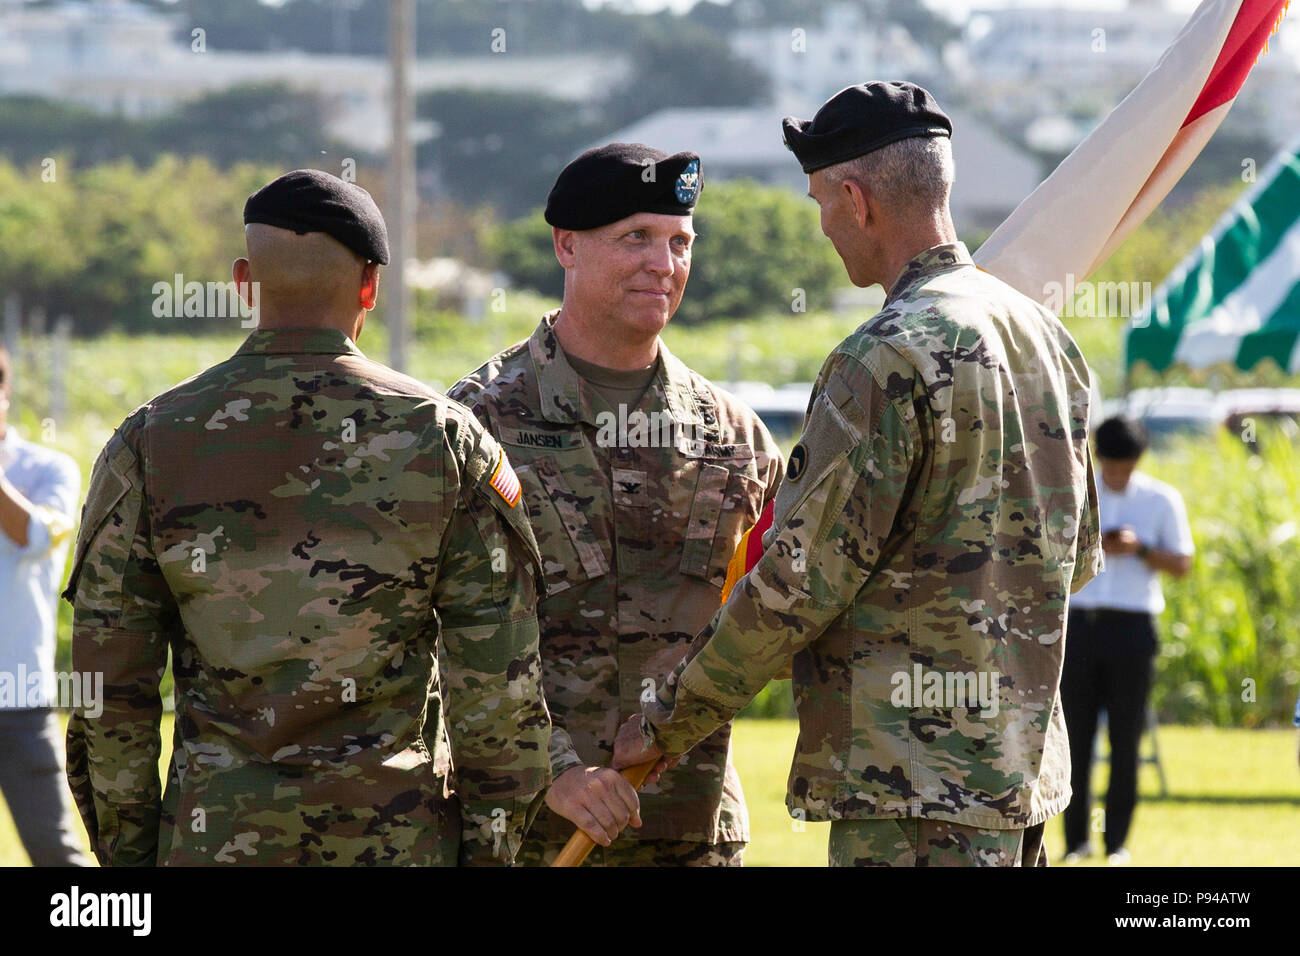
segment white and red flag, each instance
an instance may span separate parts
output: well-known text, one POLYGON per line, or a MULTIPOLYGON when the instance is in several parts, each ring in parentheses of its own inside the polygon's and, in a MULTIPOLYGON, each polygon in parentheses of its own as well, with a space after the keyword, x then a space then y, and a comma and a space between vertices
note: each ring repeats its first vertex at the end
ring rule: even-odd
POLYGON ((1040 302, 1048 298, 1052 282, 1059 289, 1090 276, 1167 195, 1216 130, 1283 17, 1290 0, 1204 0, 1145 78, 1004 221, 973 255, 977 265, 1040 302))

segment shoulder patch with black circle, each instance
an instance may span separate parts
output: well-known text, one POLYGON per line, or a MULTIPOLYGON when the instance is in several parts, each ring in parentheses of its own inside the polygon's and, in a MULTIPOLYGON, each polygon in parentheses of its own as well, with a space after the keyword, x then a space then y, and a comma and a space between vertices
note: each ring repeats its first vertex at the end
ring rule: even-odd
POLYGON ((801 441, 792 450, 788 461, 786 475, 789 481, 797 481, 805 469, 807 460, 807 449, 801 441))

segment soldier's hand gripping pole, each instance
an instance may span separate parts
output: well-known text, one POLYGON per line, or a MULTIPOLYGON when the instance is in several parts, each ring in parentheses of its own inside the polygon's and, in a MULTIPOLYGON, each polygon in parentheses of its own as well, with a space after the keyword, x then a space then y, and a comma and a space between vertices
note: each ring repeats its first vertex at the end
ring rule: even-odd
MULTIPOLYGON (((551 864, 552 867, 579 867, 596 845, 595 841, 582 830, 578 828, 551 864)), ((658 758, 624 768, 620 772, 632 787, 639 791, 659 761, 658 758)))

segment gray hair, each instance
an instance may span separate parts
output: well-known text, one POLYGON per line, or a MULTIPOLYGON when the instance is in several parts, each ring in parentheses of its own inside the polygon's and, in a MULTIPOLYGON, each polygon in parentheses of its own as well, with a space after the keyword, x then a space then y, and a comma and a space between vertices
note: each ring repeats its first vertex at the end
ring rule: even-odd
POLYGON ((861 181, 874 191, 914 213, 927 214, 937 209, 947 210, 947 205, 955 174, 949 137, 944 136, 914 136, 899 140, 871 152, 825 169, 827 177, 836 185, 850 178, 861 181))

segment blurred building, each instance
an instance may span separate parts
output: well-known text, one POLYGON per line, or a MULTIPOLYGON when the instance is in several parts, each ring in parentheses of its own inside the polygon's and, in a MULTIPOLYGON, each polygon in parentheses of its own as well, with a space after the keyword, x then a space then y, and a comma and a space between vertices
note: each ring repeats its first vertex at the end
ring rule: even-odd
POLYGON ((1093 9, 1074 7, 1013 7, 973 9, 962 36, 968 60, 984 81, 1019 82, 1038 79, 1061 87, 1089 84, 1130 88, 1150 70, 1188 18, 1185 13, 1169 9, 1159 0, 1144 0, 1120 9, 1093 9))
POLYGON ((926 86, 943 70, 935 55, 916 42, 902 24, 869 20, 861 6, 837 3, 825 7, 820 22, 736 30, 731 39, 732 51, 770 77, 774 101, 794 100, 821 103, 844 87, 876 79, 906 78, 926 86))
MULTIPOLYGON (((808 179, 782 141, 780 122, 783 112, 771 106, 741 108, 682 108, 661 110, 611 134, 601 141, 643 142, 669 152, 692 150, 701 154, 707 181, 747 178, 805 193, 808 179)), ((1038 161, 966 111, 943 104, 954 125, 952 146, 957 175, 952 194, 952 209, 955 225, 964 236, 993 229, 1044 177, 1038 161)), ((791 112, 804 118, 812 116, 820 103, 811 101, 802 105, 784 104, 791 112)))
MULTIPOLYGON (((204 35, 195 36, 181 15, 162 13, 129 0, 99 0, 32 7, 14 0, 0 0, 0 95, 30 95, 77 103, 100 112, 138 119, 158 116, 185 102, 241 84, 279 84, 321 96, 331 136, 374 152, 386 148, 390 131, 389 64, 385 57, 310 54, 299 51, 235 52, 213 48, 204 35)), ((417 62, 411 82, 418 93, 452 86, 538 92, 576 101, 596 98, 627 73, 627 58, 602 55, 528 56, 428 57, 417 62)))
MULTIPOLYGON (((1191 15, 1184 10, 1173 9, 1163 0, 1133 0, 1119 9, 1094 9, 1076 6, 1016 6, 973 8, 964 28, 960 47, 947 61, 961 89, 979 89, 980 112, 997 125, 1045 152, 1065 152, 1072 147, 1151 70, 1191 15)), ((1270 118, 1259 130, 1281 146, 1300 123, 1300 30, 1293 16, 1284 21, 1267 54, 1253 69, 1229 123, 1246 114, 1270 118)))

